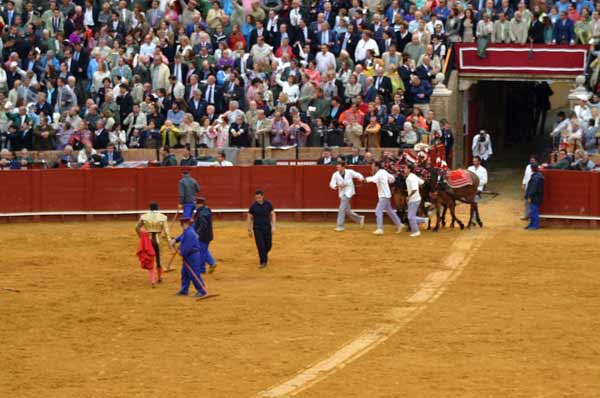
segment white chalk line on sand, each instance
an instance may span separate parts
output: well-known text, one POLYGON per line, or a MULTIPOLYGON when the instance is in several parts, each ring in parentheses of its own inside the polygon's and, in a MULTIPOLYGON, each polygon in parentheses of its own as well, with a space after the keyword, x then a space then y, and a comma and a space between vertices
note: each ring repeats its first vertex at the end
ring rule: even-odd
POLYGON ((448 285, 460 275, 479 247, 492 234, 488 231, 478 231, 477 234, 462 235, 452 244, 449 256, 444 259, 441 268, 429 274, 415 293, 406 299, 402 305, 391 309, 386 317, 386 321, 375 325, 364 331, 358 336, 324 359, 309 366, 290 379, 259 393, 257 398, 280 398, 294 396, 316 384, 372 350, 387 340, 418 315, 444 292, 448 285))

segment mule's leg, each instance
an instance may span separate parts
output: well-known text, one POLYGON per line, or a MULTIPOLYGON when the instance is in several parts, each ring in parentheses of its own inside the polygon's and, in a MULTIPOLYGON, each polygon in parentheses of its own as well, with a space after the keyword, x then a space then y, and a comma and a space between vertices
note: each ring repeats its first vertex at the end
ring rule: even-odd
POLYGON ((473 221, 473 215, 475 210, 475 206, 474 202, 470 202, 470 207, 469 214, 470 214, 468 223, 467 228, 470 229, 472 225, 473 221))
POLYGON ((448 207, 450 211, 452 219, 452 223, 453 225, 455 221, 457 222, 461 230, 465 229, 464 228, 464 225, 458 218, 455 213, 455 208, 456 204, 454 200, 451 199, 453 198, 449 198, 448 205, 448 207))
POLYGON ((478 204, 475 204, 475 209, 477 220, 477 222, 481 229, 483 226, 483 224, 480 218, 479 210, 478 208, 478 204))
POLYGON ((435 226, 433 230, 433 232, 438 232, 440 223, 441 222, 440 217, 441 217, 440 206, 441 208, 439 197, 435 202, 436 217, 436 221, 435 226))

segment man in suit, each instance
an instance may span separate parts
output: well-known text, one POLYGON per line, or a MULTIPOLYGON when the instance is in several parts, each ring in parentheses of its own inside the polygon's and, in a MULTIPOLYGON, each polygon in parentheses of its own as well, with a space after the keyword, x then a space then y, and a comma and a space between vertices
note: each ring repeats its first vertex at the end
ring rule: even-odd
POLYGON ((532 21, 528 31, 528 41, 537 44, 544 44, 544 28, 543 23, 539 21, 539 12, 535 11, 533 14, 532 21))
POLYGON ((266 149, 270 144, 270 133, 272 129, 272 120, 266 117, 265 111, 261 109, 258 109, 256 115, 256 121, 254 121, 252 125, 249 126, 252 135, 251 139, 253 144, 256 139, 256 145, 262 148, 263 144, 266 149))
POLYGON ((75 18, 75 12, 76 11, 72 10, 67 14, 67 17, 63 25, 64 37, 67 38, 75 31, 76 26, 74 18, 75 18))
POLYGON ((408 30, 408 26, 406 22, 401 22, 399 30, 395 34, 395 39, 397 50, 401 53, 403 52, 406 45, 411 42, 412 36, 408 30))
POLYGON ((221 113, 223 111, 222 106, 222 100, 223 96, 222 89, 216 85, 216 80, 214 76, 210 75, 207 80, 207 83, 203 89, 202 97, 207 105, 213 105, 217 113, 221 113))
POLYGON ((392 93, 393 89, 391 79, 384 75, 384 68, 381 67, 376 69, 376 75, 374 83, 374 86, 378 94, 384 98, 384 103, 389 103, 392 99, 392 93))
POLYGON ((201 91, 201 87, 198 81, 198 75, 194 74, 192 74, 189 78, 189 84, 187 84, 186 83, 184 96, 187 102, 191 101, 193 97, 195 91, 201 91))
POLYGON ((109 25, 109 30, 113 39, 121 41, 123 40, 126 33, 126 27, 120 18, 119 11, 113 10, 111 18, 111 22, 109 25))
POLYGON ((346 156, 345 160, 348 165, 361 165, 365 164, 364 162, 364 158, 360 153, 360 149, 356 147, 352 147, 352 153, 346 156))
POLYGON ((167 90, 167 94, 170 98, 172 102, 176 100, 177 99, 183 99, 185 94, 185 86, 179 81, 178 81, 176 76, 174 75, 173 75, 169 77, 170 85, 167 90))
POLYGON ((202 99, 202 93, 200 89, 197 89, 192 92, 192 98, 187 101, 188 110, 192 115, 195 121, 200 121, 200 120, 204 114, 204 110, 206 107, 206 103, 202 99))
POLYGON ((332 155, 331 151, 327 148, 325 148, 322 153, 322 154, 321 158, 317 160, 317 165, 335 165, 336 163, 336 159, 332 157, 332 155))
POLYGON ((313 120, 319 117, 325 119, 323 120, 328 120, 329 116, 329 113, 331 105, 331 101, 325 98, 324 95, 323 89, 319 87, 316 90, 316 95, 311 105, 315 108, 314 112, 310 112, 310 116, 313 120))
POLYGON ((434 79, 438 71, 432 67, 430 58, 428 55, 424 55, 422 59, 422 63, 416 69, 416 75, 422 80, 430 82, 434 79))
POLYGON ((568 18, 566 12, 560 12, 560 19, 555 23, 553 33, 553 44, 567 44, 571 45, 575 43, 574 25, 572 20, 568 18))
POLYGON ((124 0, 120 0, 118 6, 119 17, 120 21, 124 24, 126 31, 130 31, 133 21, 133 12, 128 9, 128 3, 124 0))
POLYGON ((151 9, 146 12, 146 20, 151 27, 154 28, 158 27, 160 23, 164 18, 164 13, 159 7, 159 1, 155 0, 152 3, 151 9))
POLYGON ((73 107, 78 105, 77 97, 69 85, 65 84, 65 81, 61 78, 57 78, 56 99, 56 103, 54 111, 61 113, 68 111, 73 107))
POLYGON ((184 85, 186 84, 186 79, 188 70, 188 66, 182 63, 182 59, 181 55, 177 54, 174 59, 174 62, 170 65, 171 75, 176 77, 177 81, 184 85))
POLYGON ((323 22, 321 26, 321 30, 316 37, 317 44, 320 46, 325 44, 331 49, 333 53, 337 52, 335 48, 336 42, 336 36, 334 31, 330 30, 330 26, 327 22, 323 22))
POLYGON ((14 25, 15 21, 15 18, 19 15, 16 10, 15 8, 15 4, 13 0, 8 0, 6 3, 6 7, 2 13, 2 17, 4 21, 5 25, 10 27, 14 25))
POLYGON ((121 83, 119 87, 120 94, 117 99, 117 103, 119 107, 119 120, 124 120, 133 110, 133 99, 129 91, 129 85, 126 83, 121 83))
POLYGON ((492 38, 492 43, 511 43, 510 34, 510 24, 506 17, 506 13, 500 12, 498 15, 498 20, 495 21, 493 25, 492 38))
POLYGON ((313 98, 315 94, 315 90, 314 86, 307 74, 302 74, 302 83, 298 100, 298 103, 302 112, 306 113, 309 105, 313 98))
POLYGON ((146 127, 147 123, 147 118, 145 113, 141 112, 138 104, 134 104, 132 108, 132 112, 127 115, 123 120, 123 126, 127 126, 127 135, 130 136, 133 129, 137 129, 141 131, 146 127))
POLYGON ((59 32, 63 31, 64 23, 64 19, 62 15, 58 9, 54 9, 51 17, 48 18, 45 23, 46 29, 50 32, 52 36, 59 32))
POLYGON ((101 159, 101 163, 102 167, 113 167, 117 166, 123 162, 123 158, 120 152, 115 150, 115 144, 109 143, 106 150, 101 159))
POLYGON ((521 12, 516 11, 514 17, 510 22, 510 39, 512 43, 521 44, 525 44, 527 40, 528 36, 528 28, 527 23, 523 20, 521 12))
POLYGON ((71 69, 72 73, 77 79, 81 83, 86 76, 87 65, 89 58, 87 51, 83 48, 80 42, 76 42, 74 46, 72 52, 72 56, 71 69))
POLYGON ((374 101, 377 95, 377 90, 374 85, 374 79, 371 77, 367 77, 364 92, 364 98, 363 98, 365 102, 369 103, 374 101))
POLYGON ((249 45, 250 49, 253 45, 257 44, 257 38, 262 36, 263 37, 264 37, 266 42, 268 42, 269 37, 269 33, 264 27, 264 25, 262 21, 256 21, 255 25, 256 25, 255 29, 251 32, 249 40, 250 41, 249 45))

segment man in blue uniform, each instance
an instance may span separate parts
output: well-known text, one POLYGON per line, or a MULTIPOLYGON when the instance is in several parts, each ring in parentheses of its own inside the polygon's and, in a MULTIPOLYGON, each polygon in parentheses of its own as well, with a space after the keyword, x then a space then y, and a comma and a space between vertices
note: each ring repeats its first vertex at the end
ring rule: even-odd
POLYGON ((195 199, 197 194, 200 190, 200 186, 196 180, 189 175, 189 170, 185 169, 183 171, 183 175, 179 182, 179 208, 183 210, 182 218, 186 218, 191 219, 193 215, 196 206, 195 199))
POLYGON ((213 238, 212 211, 205 203, 206 199, 203 197, 196 197, 196 213, 194 223, 194 229, 198 235, 201 246, 206 246, 207 254, 206 261, 209 265, 208 273, 214 272, 216 265, 215 260, 211 254, 209 249, 209 245, 213 238))
POLYGON ((170 241, 170 244, 173 249, 176 243, 180 243, 179 252, 183 260, 183 264, 181 274, 181 288, 177 295, 182 295, 187 296, 190 283, 193 283, 197 291, 195 297, 204 297, 207 293, 204 281, 203 280, 201 274, 205 272, 206 252, 206 247, 201 246, 193 227, 191 218, 183 217, 180 221, 183 231, 180 236, 170 241))
POLYGON ((272 246, 272 235, 275 231, 276 218, 274 209, 271 203, 264 198, 264 192, 258 189, 255 193, 255 202, 250 206, 248 214, 248 234, 250 238, 254 235, 256 244, 259 254, 260 264, 259 268, 266 268, 268 260, 268 254, 272 246))

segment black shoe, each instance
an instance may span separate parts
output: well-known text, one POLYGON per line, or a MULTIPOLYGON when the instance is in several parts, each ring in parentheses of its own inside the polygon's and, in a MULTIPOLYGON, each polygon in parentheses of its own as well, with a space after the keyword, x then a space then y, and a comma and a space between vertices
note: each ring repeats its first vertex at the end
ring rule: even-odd
POLYGON ((194 297, 198 298, 202 298, 202 297, 206 296, 206 293, 197 292, 194 297))
POLYGON ((175 294, 177 296, 186 296, 189 294, 180 291, 175 294))
POLYGON ((262 269, 266 267, 267 265, 267 263, 260 263, 259 268, 260 269, 262 269))

